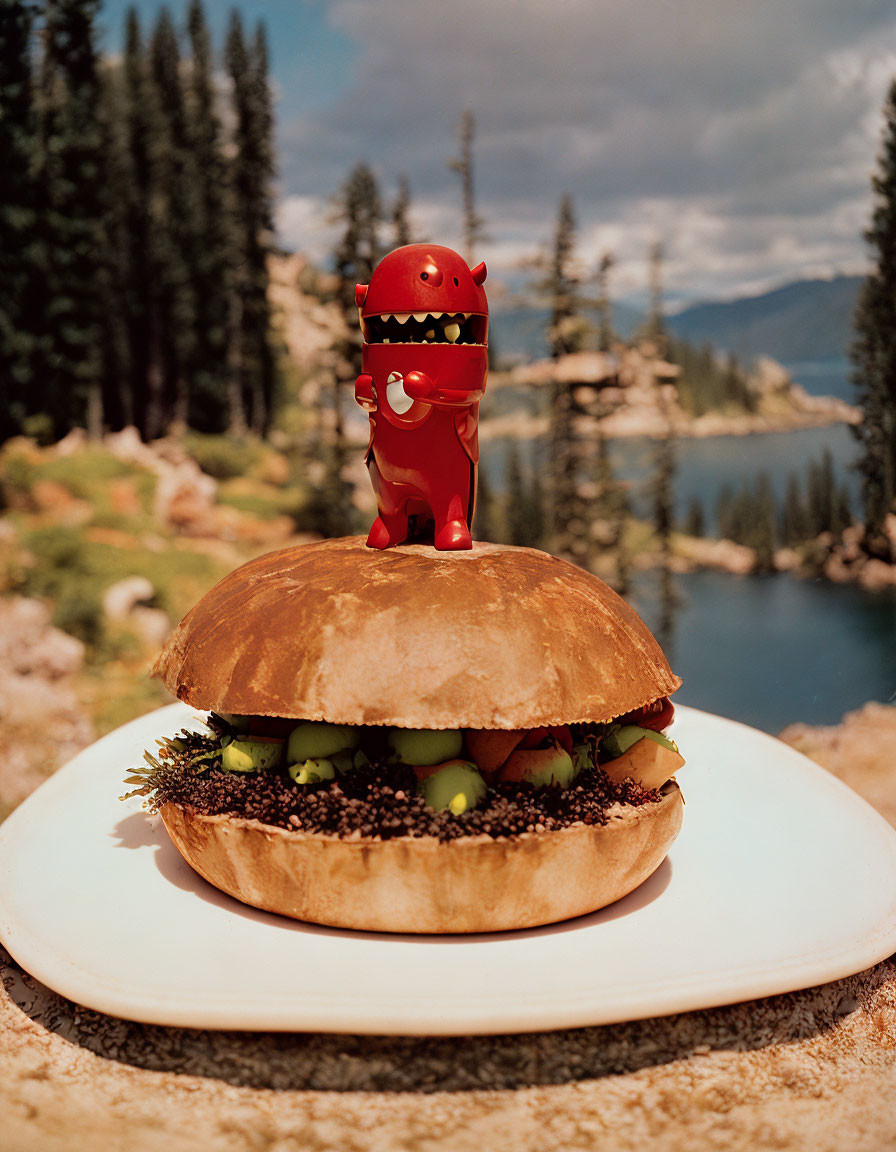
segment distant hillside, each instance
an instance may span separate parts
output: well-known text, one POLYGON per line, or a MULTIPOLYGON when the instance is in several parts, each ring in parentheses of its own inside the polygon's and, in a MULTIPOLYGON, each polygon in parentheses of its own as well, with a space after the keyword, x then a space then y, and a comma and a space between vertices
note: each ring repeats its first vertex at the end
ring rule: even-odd
MULTIPOLYGON (((862 278, 842 276, 833 279, 795 282, 761 295, 724 302, 697 303, 668 319, 669 329, 676 335, 698 345, 707 341, 720 350, 731 351, 746 362, 764 354, 781 362, 839 360, 847 356, 852 338, 852 319, 862 278)), ((536 360, 547 355, 548 310, 520 308, 494 309, 491 326, 498 355, 503 360, 536 360)), ((629 338, 643 320, 643 314, 630 305, 618 304, 613 309, 614 325, 622 338, 629 338)))
POLYGON ((718 348, 733 352, 745 361, 766 353, 781 362, 842 358, 847 356, 852 338, 852 319, 862 278, 841 276, 833 279, 795 282, 759 296, 720 303, 703 303, 691 306, 669 320, 669 327, 678 336, 696 344, 708 342, 718 348))
MULTIPOLYGON (((548 355, 547 333, 549 316, 547 308, 514 307, 503 309, 499 307, 490 310, 490 331, 498 357, 505 361, 530 361, 542 359, 548 355)), ((643 314, 629 305, 619 304, 613 307, 613 326, 621 337, 628 340, 643 319, 643 314)), ((594 313, 590 318, 597 325, 597 317, 594 313)))

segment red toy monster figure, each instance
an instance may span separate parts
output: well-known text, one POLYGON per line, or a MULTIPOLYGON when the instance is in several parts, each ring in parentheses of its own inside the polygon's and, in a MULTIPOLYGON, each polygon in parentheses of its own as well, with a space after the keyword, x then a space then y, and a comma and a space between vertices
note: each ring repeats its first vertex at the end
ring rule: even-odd
POLYGON ((486 385, 488 306, 483 287, 487 269, 482 262, 471 270, 460 255, 443 246, 414 244, 390 252, 375 269, 369 285, 357 285, 355 291, 364 339, 362 354, 363 373, 356 379, 355 400, 370 414, 370 436, 367 461, 380 512, 368 535, 367 546, 380 549, 425 535, 431 525, 437 550, 471 549, 470 524, 474 510, 478 457, 478 407, 486 385))

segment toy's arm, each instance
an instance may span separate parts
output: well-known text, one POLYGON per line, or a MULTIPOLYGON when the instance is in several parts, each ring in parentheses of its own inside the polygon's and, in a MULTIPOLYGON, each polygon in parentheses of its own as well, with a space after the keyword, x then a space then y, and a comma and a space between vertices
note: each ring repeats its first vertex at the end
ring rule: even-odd
POLYGON ((432 379, 424 373, 412 370, 404 379, 404 389, 406 394, 413 399, 438 407, 449 408, 462 408, 469 407, 478 402, 483 396, 483 388, 472 390, 438 389, 432 379))
POLYGON ((376 391, 373 378, 370 374, 365 373, 358 376, 356 380, 355 389, 355 399, 358 404, 368 412, 373 412, 377 411, 377 406, 376 391))

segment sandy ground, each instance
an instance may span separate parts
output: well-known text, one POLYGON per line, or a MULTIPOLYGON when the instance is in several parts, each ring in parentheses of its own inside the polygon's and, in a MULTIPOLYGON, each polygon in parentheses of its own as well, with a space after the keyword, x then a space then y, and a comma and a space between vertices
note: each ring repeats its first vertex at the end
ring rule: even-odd
MULTIPOLYGON (((517 1036, 429 1039, 218 1033, 140 1026, 79 1008, 36 983, 0 950, 0 1147, 5 1152, 91 1152, 98 1150, 344 1150, 370 1152, 454 1149, 473 1152, 565 1150, 801 1149, 834 1152, 896 1149, 896 956, 861 974, 813 989, 719 1009, 613 1026, 517 1036)), ((788 728, 785 737, 852 784, 896 824, 896 709, 871 704, 835 729, 788 728)))

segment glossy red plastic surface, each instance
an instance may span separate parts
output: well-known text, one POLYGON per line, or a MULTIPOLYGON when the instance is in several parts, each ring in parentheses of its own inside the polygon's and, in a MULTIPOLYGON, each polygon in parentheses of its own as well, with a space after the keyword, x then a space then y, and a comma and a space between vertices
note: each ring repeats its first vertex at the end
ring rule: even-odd
POLYGON ((487 273, 483 263, 471 271, 461 256, 443 246, 418 244, 400 248, 387 255, 374 271, 369 285, 357 285, 355 292, 365 336, 362 352, 362 373, 356 380, 355 399, 370 415, 370 438, 367 461, 380 512, 368 535, 368 546, 383 548, 413 539, 432 539, 438 550, 471 548, 470 523, 474 508, 478 459, 478 407, 487 381, 487 301, 482 285, 487 273))

